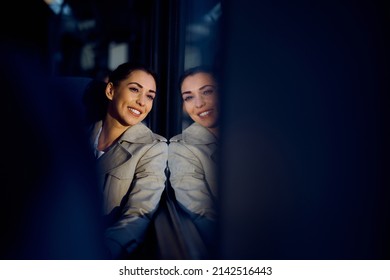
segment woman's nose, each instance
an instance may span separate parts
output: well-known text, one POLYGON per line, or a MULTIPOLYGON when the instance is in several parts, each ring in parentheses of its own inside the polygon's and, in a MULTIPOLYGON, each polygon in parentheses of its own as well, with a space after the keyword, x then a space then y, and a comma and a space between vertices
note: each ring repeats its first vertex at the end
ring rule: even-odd
POLYGON ((200 108, 204 106, 205 104, 205 102, 202 97, 196 97, 195 100, 195 106, 198 108, 200 108))
POLYGON ((145 94, 141 92, 138 96, 137 101, 136 99, 137 104, 141 105, 139 106, 144 106, 146 102, 146 98, 147 98, 145 94))

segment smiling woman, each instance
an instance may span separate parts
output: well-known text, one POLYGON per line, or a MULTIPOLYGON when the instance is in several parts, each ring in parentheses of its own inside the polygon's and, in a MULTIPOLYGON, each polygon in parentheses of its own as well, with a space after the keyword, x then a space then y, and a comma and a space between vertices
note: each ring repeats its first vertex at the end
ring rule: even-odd
POLYGON ((210 130, 214 135, 218 135, 218 112, 217 85, 214 76, 210 70, 203 67, 196 67, 186 71, 181 80, 181 91, 184 104, 184 109, 185 111, 193 121, 210 130))
POLYGON ((165 138, 154 133, 142 123, 151 110, 156 94, 156 75, 146 67, 129 63, 120 64, 109 76, 108 81, 104 89, 107 104, 105 116, 90 126, 90 143, 97 159, 96 163, 98 168, 99 186, 103 202, 102 206, 105 223, 104 239, 109 253, 108 258, 118 259, 133 258, 143 241, 148 228, 159 203, 166 179, 165 172, 167 157, 167 144, 165 138))
POLYGON ((153 100, 156 94, 156 83, 153 74, 141 68, 134 68, 126 78, 116 77, 114 75, 122 72, 127 73, 129 67, 134 67, 127 64, 122 64, 110 78, 105 91, 106 97, 110 100, 102 131, 98 139, 98 144, 97 149, 100 151, 104 151, 109 148, 110 148, 114 141, 116 141, 121 134, 130 127, 135 125, 144 120, 151 110, 153 105, 153 100))
POLYGON ((196 229, 191 236, 186 236, 190 245, 200 238, 204 246, 193 246, 199 252, 191 252, 198 258, 207 259, 213 257, 217 248, 216 227, 218 220, 217 170, 218 154, 218 135, 219 125, 218 118, 219 114, 218 101, 218 85, 216 75, 212 70, 202 66, 187 69, 180 79, 180 88, 185 110, 194 122, 179 134, 170 139, 168 161, 170 176, 169 180, 180 208, 185 212, 184 217, 187 216, 192 222, 196 229))

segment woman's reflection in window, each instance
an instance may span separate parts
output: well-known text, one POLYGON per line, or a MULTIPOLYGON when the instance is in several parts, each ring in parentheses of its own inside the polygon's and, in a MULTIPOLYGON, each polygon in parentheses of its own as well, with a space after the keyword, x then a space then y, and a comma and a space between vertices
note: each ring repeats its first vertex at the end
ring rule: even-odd
POLYGON ((211 251, 204 258, 210 258, 215 244, 215 239, 217 216, 217 174, 216 174, 218 146, 219 115, 218 96, 218 85, 216 76, 211 69, 201 66, 189 69, 183 74, 180 80, 180 90, 183 101, 183 109, 194 122, 181 133, 175 136, 170 139, 168 162, 170 173, 170 181, 171 185, 174 190, 176 198, 179 204, 191 218, 204 242, 206 248, 211 251))

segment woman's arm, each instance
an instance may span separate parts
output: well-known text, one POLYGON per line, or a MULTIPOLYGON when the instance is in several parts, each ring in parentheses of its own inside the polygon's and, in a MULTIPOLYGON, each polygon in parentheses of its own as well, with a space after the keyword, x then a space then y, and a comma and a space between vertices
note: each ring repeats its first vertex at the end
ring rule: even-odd
POLYGON ((159 142, 148 149, 140 159, 136 167, 133 182, 122 212, 119 221, 107 229, 105 233, 106 243, 114 259, 122 258, 123 254, 129 254, 133 252, 143 240, 147 229, 151 221, 153 215, 159 204, 160 198, 165 186, 166 177, 165 172, 167 162, 168 148, 166 142, 159 142))

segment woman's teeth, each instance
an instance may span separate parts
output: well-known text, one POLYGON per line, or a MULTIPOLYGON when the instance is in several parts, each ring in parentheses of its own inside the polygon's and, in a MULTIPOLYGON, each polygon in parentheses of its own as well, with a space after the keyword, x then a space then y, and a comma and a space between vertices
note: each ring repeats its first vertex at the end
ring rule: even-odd
POLYGON ((136 114, 139 115, 141 114, 141 112, 133 108, 130 108, 131 111, 136 114))
POLYGON ((212 111, 207 111, 200 113, 199 116, 202 117, 207 115, 212 111))

